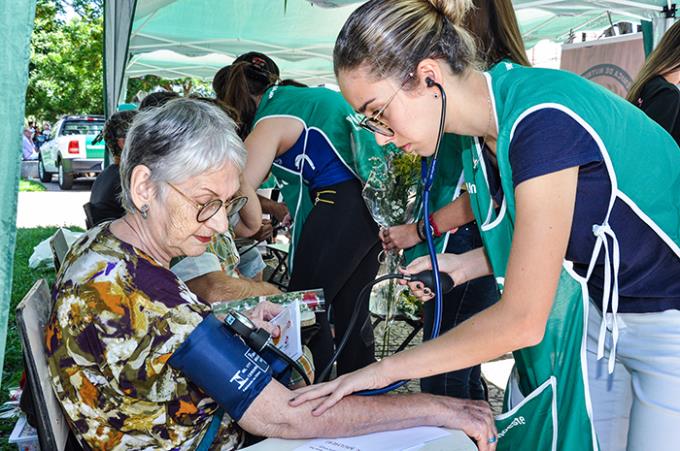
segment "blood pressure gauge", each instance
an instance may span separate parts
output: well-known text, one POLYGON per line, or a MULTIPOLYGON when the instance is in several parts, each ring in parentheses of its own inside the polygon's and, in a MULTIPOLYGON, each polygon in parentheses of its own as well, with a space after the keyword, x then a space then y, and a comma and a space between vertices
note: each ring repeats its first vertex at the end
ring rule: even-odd
POLYGON ((232 332, 241 337, 248 346, 259 353, 268 345, 271 340, 271 336, 266 330, 259 328, 245 315, 233 309, 229 309, 225 318, 224 323, 232 332))

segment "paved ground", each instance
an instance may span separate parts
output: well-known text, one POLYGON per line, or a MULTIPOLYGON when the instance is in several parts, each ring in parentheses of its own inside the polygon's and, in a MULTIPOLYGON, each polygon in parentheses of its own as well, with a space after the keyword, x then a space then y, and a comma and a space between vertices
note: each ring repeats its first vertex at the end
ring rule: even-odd
POLYGON ((85 214, 81 206, 89 201, 92 180, 81 181, 77 180, 71 191, 61 191, 56 182, 44 183, 48 191, 44 192, 18 192, 17 227, 62 226, 76 226, 85 227, 85 214))
MULTIPOLYGON (((497 414, 501 413, 505 386, 511 370, 513 362, 512 355, 509 354, 494 361, 482 365, 482 372, 487 384, 489 391, 489 401, 495 413, 497 414)), ((388 352, 393 352, 396 348, 410 332, 411 328, 406 323, 398 322, 393 327, 395 328, 391 334, 390 342, 392 346, 389 347, 388 352)), ((419 381, 409 381, 405 387, 399 390, 403 392, 420 392, 419 381)), ((412 341, 407 348, 410 348, 422 342, 422 330, 412 341)), ((382 349, 381 344, 382 333, 376 334, 376 350, 382 349)))

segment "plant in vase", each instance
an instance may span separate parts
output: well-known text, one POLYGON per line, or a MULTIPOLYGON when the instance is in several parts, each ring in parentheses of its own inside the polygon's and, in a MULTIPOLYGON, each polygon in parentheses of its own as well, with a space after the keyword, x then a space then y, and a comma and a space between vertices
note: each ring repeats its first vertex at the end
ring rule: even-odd
MULTIPOLYGON (((420 204, 421 181, 420 158, 415 155, 405 153, 393 146, 386 146, 382 157, 373 157, 369 159, 372 166, 371 172, 363 189, 362 194, 369 211, 376 222, 381 228, 388 228, 393 226, 415 222, 420 204)), ((385 316, 382 347, 382 355, 384 355, 389 344, 391 328, 395 316, 399 310, 400 301, 408 298, 402 296, 403 288, 394 280, 390 280, 375 290, 370 302, 370 310, 374 313, 385 316)), ((383 273, 396 273, 403 260, 402 252, 396 250, 382 252, 383 273)), ((409 304, 402 313, 415 313, 414 307, 409 304)))

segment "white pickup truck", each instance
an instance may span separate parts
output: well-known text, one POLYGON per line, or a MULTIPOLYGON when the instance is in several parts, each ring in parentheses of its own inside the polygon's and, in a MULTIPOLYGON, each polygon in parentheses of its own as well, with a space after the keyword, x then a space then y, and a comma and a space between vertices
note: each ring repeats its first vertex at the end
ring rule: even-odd
POLYGON ((96 176, 103 168, 105 149, 103 141, 93 146, 92 142, 96 136, 104 127, 105 117, 97 115, 88 115, 86 116, 66 116, 58 121, 48 139, 40 148, 38 170, 40 180, 44 182, 50 182, 54 173, 58 174, 59 187, 63 190, 71 189, 75 176, 96 176))

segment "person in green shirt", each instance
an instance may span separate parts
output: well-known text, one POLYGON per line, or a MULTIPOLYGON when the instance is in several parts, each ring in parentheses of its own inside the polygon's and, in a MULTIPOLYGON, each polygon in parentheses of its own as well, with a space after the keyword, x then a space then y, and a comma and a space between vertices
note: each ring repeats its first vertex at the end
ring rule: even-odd
MULTIPOLYGON (((305 87, 287 82, 278 83, 278 69, 271 59, 261 53, 251 52, 242 56, 227 70, 220 72, 225 85, 215 90, 223 95, 222 100, 238 112, 248 156, 244 177, 251 186, 258 187, 272 173, 276 178, 293 220, 291 251, 292 272, 288 287, 290 291, 323 288, 335 329, 335 339, 339 341, 344 335, 353 312, 360 309, 357 328, 351 335, 338 360, 337 373, 342 374, 361 368, 375 361, 373 336, 367 303, 357 303, 361 288, 374 279, 379 266, 378 257, 380 250, 377 227, 364 203, 362 196, 362 181, 368 177, 369 165, 358 163, 382 152, 370 133, 358 127, 358 117, 339 93, 323 87, 305 87)), ((317 322, 322 328, 309 344, 318 372, 322 371, 330 362, 334 344, 326 314, 317 314, 317 322)))
MULTIPOLYGON (((436 248, 440 252, 459 254, 483 246, 477 223, 471 222, 455 228, 455 224, 459 224, 454 200, 465 201, 468 197, 462 175, 463 167, 461 158, 464 147, 469 145, 470 138, 447 134, 440 146, 439 162, 437 176, 431 191, 434 212, 431 217, 431 222, 436 224, 439 237, 435 237, 436 248)), ((483 67, 489 68, 504 61, 512 61, 527 67, 531 65, 527 58, 511 0, 474 0, 474 8, 465 18, 466 25, 478 43, 477 51, 483 67)), ((443 297, 442 330, 446 331, 488 307, 498 300, 498 292, 493 276, 487 276, 459 284, 443 297)), ((421 391, 429 393, 475 399, 484 399, 486 393, 481 374, 481 364, 471 367, 421 379, 421 391)), ((381 239, 385 249, 406 249, 405 255, 408 262, 420 256, 427 255, 424 222, 422 218, 417 223, 400 225, 381 230, 381 239)), ((424 337, 430 337, 434 320, 434 302, 424 304, 424 337)))

